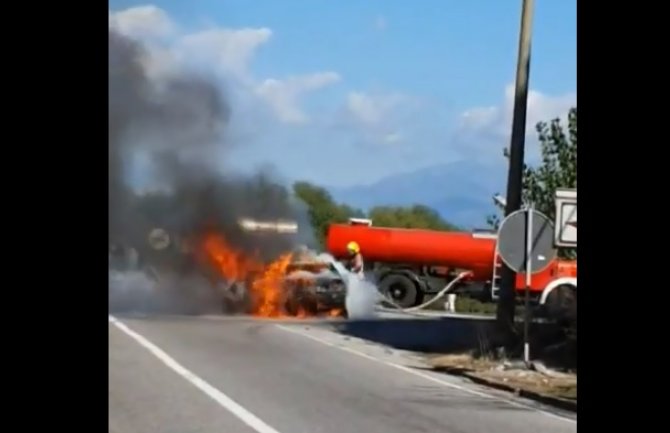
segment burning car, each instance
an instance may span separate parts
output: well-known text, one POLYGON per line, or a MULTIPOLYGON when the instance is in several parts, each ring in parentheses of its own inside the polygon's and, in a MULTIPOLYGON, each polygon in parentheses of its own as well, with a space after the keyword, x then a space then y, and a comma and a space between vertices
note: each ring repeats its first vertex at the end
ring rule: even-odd
POLYGON ((346 317, 345 303, 347 288, 345 280, 333 263, 316 259, 292 261, 286 268, 286 274, 283 280, 283 287, 285 299, 285 308, 287 313, 294 316, 323 314, 327 313, 332 316, 339 316, 346 317))
POLYGON ((336 263, 322 260, 314 255, 303 256, 299 253, 294 252, 285 255, 259 270, 246 274, 245 281, 231 281, 223 292, 226 299, 224 309, 228 312, 243 312, 247 314, 264 317, 305 317, 323 315, 334 317, 346 317, 346 302, 347 287, 342 271, 338 269, 336 263))
MULTIPOLYGON (((186 235, 175 230, 156 228, 147 235, 145 248, 131 260, 127 260, 125 250, 115 246, 110 249, 110 271, 117 262, 132 262, 138 273, 144 274, 146 280, 150 282, 152 295, 178 300, 184 305, 203 299, 203 304, 218 306, 217 310, 230 314, 249 314, 254 316, 271 318, 286 317, 306 317, 326 314, 330 316, 346 316, 346 270, 338 269, 339 264, 303 247, 277 254, 270 252, 263 257, 249 248, 242 250, 221 233, 216 231, 186 235)), ((267 223, 244 219, 240 225, 248 237, 247 241, 270 237, 276 240, 279 234, 296 229, 289 224, 267 223)))

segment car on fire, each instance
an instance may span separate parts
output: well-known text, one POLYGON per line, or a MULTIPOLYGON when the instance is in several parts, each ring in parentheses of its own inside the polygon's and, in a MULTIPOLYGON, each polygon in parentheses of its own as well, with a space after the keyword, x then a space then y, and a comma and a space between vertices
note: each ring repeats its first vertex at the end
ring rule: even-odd
POLYGON ((110 245, 110 285, 118 286, 115 274, 132 269, 151 283, 153 293, 169 294, 176 298, 189 298, 197 288, 208 287, 213 302, 226 314, 259 314, 259 305, 269 301, 272 305, 263 313, 270 316, 285 315, 300 317, 323 315, 346 317, 347 271, 337 262, 304 247, 298 247, 290 253, 290 262, 282 266, 278 281, 272 276, 270 285, 279 289, 280 293, 269 297, 254 288, 256 282, 263 279, 262 275, 267 269, 268 263, 251 261, 247 263, 242 278, 225 278, 215 263, 204 262, 174 234, 168 235, 166 230, 153 229, 148 236, 148 247, 140 251, 115 244, 110 245), (196 276, 200 277, 196 285, 189 282, 196 276), (192 276, 186 284, 184 276, 192 276))
POLYGON ((304 314, 315 315, 326 312, 337 316, 346 317, 346 301, 347 285, 341 270, 332 262, 321 260, 317 258, 303 260, 294 260, 287 267, 283 283, 285 298, 285 307, 287 314, 296 315, 304 314))

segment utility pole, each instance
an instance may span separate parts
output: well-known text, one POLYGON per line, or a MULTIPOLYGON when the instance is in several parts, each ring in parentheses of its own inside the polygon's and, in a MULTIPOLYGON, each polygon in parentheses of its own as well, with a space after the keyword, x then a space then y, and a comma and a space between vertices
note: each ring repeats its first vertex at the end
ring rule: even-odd
MULTIPOLYGON (((534 0, 522 0, 522 11, 516 75, 515 91, 511 138, 509 153, 509 165, 505 212, 506 216, 520 208, 522 204, 522 187, 526 122, 528 87, 530 65, 531 35, 534 0)), ((501 274, 499 298, 497 308, 497 322, 507 338, 512 335, 515 311, 515 284, 516 276, 515 272, 504 265, 501 274)))

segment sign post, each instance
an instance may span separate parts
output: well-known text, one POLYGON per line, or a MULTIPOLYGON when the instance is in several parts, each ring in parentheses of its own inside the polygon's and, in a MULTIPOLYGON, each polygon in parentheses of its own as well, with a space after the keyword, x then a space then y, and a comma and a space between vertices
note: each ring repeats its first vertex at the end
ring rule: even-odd
POLYGON ((509 268, 516 272, 525 274, 524 307, 524 361, 528 364, 530 360, 529 328, 531 319, 530 308, 530 289, 532 282, 532 274, 540 272, 547 268, 557 255, 554 245, 554 234, 553 223, 543 214, 535 210, 533 204, 525 208, 512 213, 504 219, 500 226, 498 234, 498 246, 500 257, 509 268))
POLYGON ((527 223, 527 227, 525 239, 526 249, 525 278, 524 314, 524 362, 529 366, 530 358, 529 332, 530 312, 530 292, 532 263, 532 245, 533 223, 533 215, 534 207, 531 202, 526 213, 527 223))

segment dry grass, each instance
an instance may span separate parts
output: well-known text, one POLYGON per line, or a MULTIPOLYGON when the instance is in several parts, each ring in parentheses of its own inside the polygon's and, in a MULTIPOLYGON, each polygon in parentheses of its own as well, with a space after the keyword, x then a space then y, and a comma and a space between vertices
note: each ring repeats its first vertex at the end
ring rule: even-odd
POLYGON ((453 370, 459 370, 465 372, 470 372, 486 370, 494 368, 497 365, 495 361, 485 358, 476 358, 469 354, 451 354, 449 355, 442 355, 436 356, 430 359, 429 360, 430 365, 437 368, 447 368, 453 370))
POLYGON ((577 377, 573 374, 553 373, 549 375, 535 371, 515 369, 504 369, 502 363, 488 359, 477 359, 468 354, 457 354, 453 355, 444 355, 436 356, 428 360, 429 364, 434 368, 454 373, 465 374, 471 377, 482 379, 489 382, 510 387, 516 390, 522 390, 548 396, 571 400, 577 400, 577 377))

